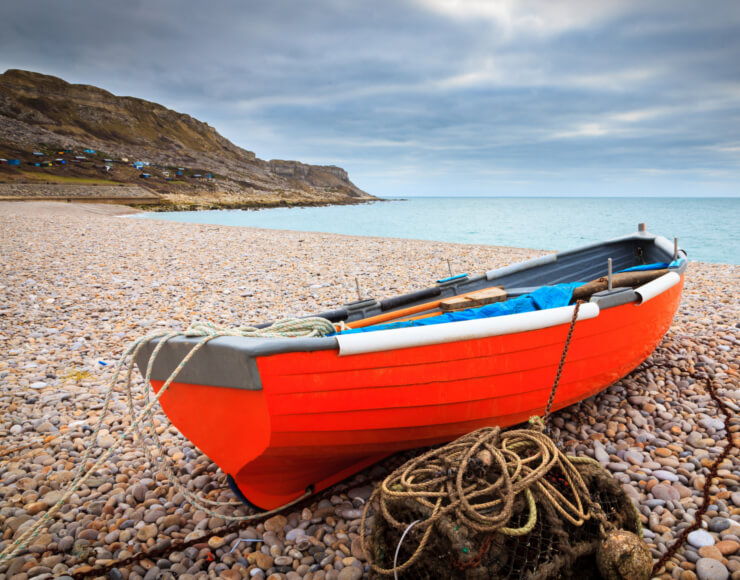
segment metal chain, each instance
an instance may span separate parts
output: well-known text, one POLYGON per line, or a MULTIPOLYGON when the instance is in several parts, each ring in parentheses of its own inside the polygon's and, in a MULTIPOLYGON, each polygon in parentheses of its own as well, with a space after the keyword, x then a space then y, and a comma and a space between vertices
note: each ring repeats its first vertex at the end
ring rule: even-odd
POLYGON ((694 523, 684 529, 674 542, 655 564, 652 571, 652 576, 657 576, 665 565, 685 543, 690 533, 700 528, 703 522, 703 517, 712 503, 712 497, 710 491, 714 478, 716 478, 719 467, 733 449, 740 449, 730 429, 730 420, 732 414, 723 401, 719 397, 716 392, 711 378, 704 379, 709 395, 719 408, 720 412, 724 414, 724 424, 727 444, 709 467, 707 476, 702 490, 702 503, 694 515, 694 523))
POLYGON ((583 302, 582 300, 578 300, 575 304, 572 318, 564 346, 559 364, 546 408, 543 418, 543 422, 547 424, 551 411, 555 396, 557 390, 568 351, 577 319, 580 307, 583 302))
POLYGON ((307 490, 302 496, 284 505, 269 511, 253 514, 249 520, 244 520, 222 526, 210 531, 205 534, 189 540, 176 540, 172 541, 166 538, 148 549, 140 552, 124 559, 115 560, 102 565, 92 567, 87 564, 82 566, 70 574, 75 580, 79 580, 93 576, 101 576, 116 568, 123 568, 134 564, 144 559, 150 559, 155 556, 162 558, 169 556, 172 552, 180 552, 194 545, 206 542, 214 536, 227 536, 247 528, 289 508, 294 507, 313 495, 313 490, 307 490))

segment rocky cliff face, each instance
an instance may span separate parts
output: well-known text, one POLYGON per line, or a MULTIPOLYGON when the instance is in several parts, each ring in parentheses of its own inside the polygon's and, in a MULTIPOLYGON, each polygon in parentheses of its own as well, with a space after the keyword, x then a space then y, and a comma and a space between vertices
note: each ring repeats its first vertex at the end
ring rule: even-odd
POLYGON ((139 159, 163 166, 180 166, 196 168, 214 175, 215 179, 186 187, 163 178, 161 183, 147 182, 148 186, 163 194, 173 193, 196 196, 200 188, 211 195, 223 191, 233 197, 243 195, 248 203, 250 196, 265 199, 272 195, 281 200, 281 204, 305 201, 312 204, 353 202, 376 199, 354 186, 343 169, 332 166, 313 166, 294 161, 262 161, 252 152, 234 145, 206 123, 151 102, 131 97, 118 97, 103 89, 87 85, 74 85, 55 77, 22 70, 9 70, 0 76, 0 157, 16 151, 29 151, 41 146, 82 148, 93 149, 118 158, 139 159))

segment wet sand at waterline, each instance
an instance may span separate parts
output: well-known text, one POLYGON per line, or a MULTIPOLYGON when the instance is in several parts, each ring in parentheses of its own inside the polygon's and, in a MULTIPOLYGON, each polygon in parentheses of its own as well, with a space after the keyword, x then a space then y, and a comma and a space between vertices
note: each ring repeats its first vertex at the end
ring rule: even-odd
MULTIPOLYGON (((0 540, 4 547, 59 497, 87 446, 117 360, 132 340, 155 330, 182 330, 197 320, 232 326, 324 311, 356 299, 355 277, 363 295, 380 299, 426 287, 448 274, 448 258, 455 272, 477 273, 544 254, 536 250, 139 220, 117 217, 130 209, 104 204, 7 203, 0 205, 0 454, 18 446, 31 446, 0 457, 0 540)), ((638 506, 649 545, 656 559, 694 519, 709 464, 727 442, 723 417, 697 377, 709 376, 732 411, 739 411, 740 269, 731 265, 690 263, 680 311, 662 344, 642 366, 597 396, 555 414, 553 435, 577 454, 595 457, 617 478, 638 506)), ((130 441, 71 498, 70 504, 24 555, 0 566, 0 578, 60 577, 79 564, 125 557, 167 538, 177 539, 221 526, 225 520, 194 509, 147 460, 142 449, 130 441)), ((358 540, 359 510, 373 488, 399 461, 391 459, 323 492, 300 508, 241 531, 241 538, 264 538, 261 552, 254 553, 254 543, 240 543, 233 552, 236 534, 120 570, 127 578, 208 577, 208 572, 235 578, 360 578, 369 574, 358 540)), ((734 448, 717 474, 704 530, 691 534, 688 544, 669 563, 665 578, 740 578, 740 457, 734 448)), ((234 498, 224 487, 224 475, 157 413, 157 427, 180 482, 214 499, 234 498)), ((125 393, 114 393, 112 407, 90 458, 98 457, 130 423, 125 393)), ((740 438, 740 419, 730 419, 731 437, 740 438)))

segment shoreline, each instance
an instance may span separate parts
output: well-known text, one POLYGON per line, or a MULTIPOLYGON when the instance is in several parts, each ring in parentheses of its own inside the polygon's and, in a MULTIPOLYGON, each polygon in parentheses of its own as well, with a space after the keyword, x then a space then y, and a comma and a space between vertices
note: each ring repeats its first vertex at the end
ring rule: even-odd
POLYGON ((325 201, 302 201, 268 200, 257 202, 172 202, 157 204, 140 204, 132 203, 131 207, 154 213, 161 212, 183 212, 217 210, 233 210, 256 211, 263 209, 320 207, 336 206, 363 205, 390 200, 376 198, 378 199, 364 199, 340 201, 335 200, 325 201))
MULTIPOLYGON (((108 204, 0 202, 1 251, 0 276, 4 299, 0 309, 0 434, 4 450, 31 443, 27 450, 6 456, 0 463, 0 528, 17 537, 31 517, 43 512, 76 469, 79 456, 90 443, 86 426, 94 425, 120 352, 135 338, 159 329, 183 329, 198 319, 227 327, 319 312, 356 299, 355 278, 359 279, 364 294, 380 299, 420 289, 448 272, 445 257, 454 257, 454 268, 475 273, 546 254, 537 250, 416 240, 183 223, 152 219, 128 220, 110 219, 138 211, 108 204), (39 443, 52 435, 61 435, 43 446, 39 443)), ((713 381, 723 400, 740 409, 740 370, 738 366, 740 269, 730 265, 690 262, 680 310, 661 345, 641 366, 597 395, 554 414, 552 435, 572 453, 596 458, 612 473, 637 506, 653 558, 657 559, 688 524, 701 503, 706 464, 722 451, 726 434, 722 416, 704 390, 703 377, 713 381)), ((218 527, 224 519, 197 511, 156 473, 139 446, 129 443, 78 493, 65 514, 26 554, 9 563, 14 573, 65 575, 81 556, 88 564, 144 550, 159 542, 218 527)), ((368 577, 365 560, 357 545, 358 524, 353 515, 377 483, 402 460, 404 456, 388 459, 306 501, 301 507, 241 531, 242 539, 262 538, 272 529, 276 542, 258 557, 252 544, 241 544, 230 554, 237 537, 225 537, 208 547, 214 561, 206 562, 199 549, 175 553, 167 560, 136 564, 123 571, 129 579, 171 574, 192 579, 227 570, 263 580, 272 574, 284 579, 289 570, 305 580, 337 579, 341 568, 355 568, 342 577, 368 577), (304 529, 322 555, 317 559, 299 547, 295 530, 304 529)), ((704 541, 724 550, 715 561, 733 576, 740 568, 740 455, 733 449, 715 481, 704 541)), ((224 475, 156 412, 155 420, 178 478, 195 490, 223 500, 234 498, 229 490, 219 491, 224 475)), ((100 434, 95 454, 107 447, 128 424, 126 395, 117 391, 111 399, 114 411, 100 434)), ((695 572, 710 551, 689 544, 672 559, 665 579, 695 572)), ((740 418, 730 419, 730 436, 740 436, 740 418)), ((10 568, 3 562, 0 576, 10 568)))
MULTIPOLYGON (((335 200, 323 201, 307 201, 265 200, 257 202, 188 202, 138 203, 134 200, 128 201, 112 199, 87 199, 75 198, 68 202, 46 198, 1 198, 0 207, 4 204, 33 204, 37 207, 42 207, 46 210, 52 210, 56 205, 43 206, 40 204, 55 204, 66 207, 72 207, 77 205, 101 207, 109 206, 120 209, 110 211, 119 211, 121 215, 143 212, 183 212, 217 210, 234 210, 257 211, 263 209, 316 207, 356 205, 363 205, 378 202, 385 202, 390 200, 380 198, 339 201, 335 200)), ((105 211, 93 212, 112 216, 112 213, 105 211)), ((60 208, 59 212, 71 213, 60 208)))
POLYGON ((109 203, 84 202, 38 201, 29 200, 19 201, 8 201, 2 200, 0 204, 0 216, 5 213, 20 216, 28 217, 86 216, 92 215, 105 216, 116 216, 137 214, 146 211, 125 205, 109 203))

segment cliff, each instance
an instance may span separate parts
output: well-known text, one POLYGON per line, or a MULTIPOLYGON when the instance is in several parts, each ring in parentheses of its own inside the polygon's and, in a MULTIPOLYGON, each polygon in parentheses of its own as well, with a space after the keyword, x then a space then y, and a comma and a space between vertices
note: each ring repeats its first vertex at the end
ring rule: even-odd
POLYGON ((0 162, 0 182, 13 183, 44 181, 53 183, 58 179, 104 179, 108 182, 144 185, 163 197, 163 205, 189 209, 201 207, 254 207, 276 205, 312 205, 362 202, 376 199, 354 185, 340 167, 307 165, 297 161, 261 160, 253 152, 234 145, 206 123, 155 103, 132 97, 120 97, 98 87, 72 84, 55 77, 22 70, 9 70, 0 76, 0 159, 19 158, 23 164, 16 169, 0 162), (47 168, 32 163, 46 160, 53 165, 47 168), (133 161, 143 161, 149 165, 133 167, 133 161))

